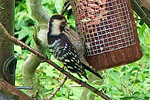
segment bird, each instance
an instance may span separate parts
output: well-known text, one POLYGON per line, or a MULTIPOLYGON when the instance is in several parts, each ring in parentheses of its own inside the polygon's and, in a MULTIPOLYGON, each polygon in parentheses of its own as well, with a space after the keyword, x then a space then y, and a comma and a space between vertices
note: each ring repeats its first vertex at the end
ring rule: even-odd
MULTIPOLYGON (((86 78, 87 79, 88 79, 85 69, 85 65, 87 67, 85 64, 83 64, 79 58, 79 54, 76 49, 75 47, 70 40, 68 36, 70 35, 67 36, 65 32, 67 24, 67 21, 65 17, 61 15, 54 15, 50 18, 49 25, 49 30, 47 35, 48 43, 49 48, 51 52, 55 58, 63 63, 69 71, 75 73, 81 78, 82 78, 82 76, 86 78)), ((97 73, 99 75, 95 75, 101 77, 98 73, 97 73)), ((90 69, 88 68, 86 68, 86 69, 90 69)))

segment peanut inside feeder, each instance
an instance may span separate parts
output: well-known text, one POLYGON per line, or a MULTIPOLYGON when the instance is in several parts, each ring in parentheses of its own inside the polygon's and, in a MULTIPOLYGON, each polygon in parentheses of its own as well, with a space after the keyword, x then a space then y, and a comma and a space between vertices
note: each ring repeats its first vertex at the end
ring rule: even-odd
POLYGON ((76 21, 77 28, 79 33, 83 35, 85 38, 85 42, 87 54, 87 59, 91 65, 95 67, 97 70, 109 68, 120 65, 129 63, 135 61, 141 57, 142 55, 137 34, 136 27, 135 25, 129 0, 72 0, 71 3, 75 17, 76 21))

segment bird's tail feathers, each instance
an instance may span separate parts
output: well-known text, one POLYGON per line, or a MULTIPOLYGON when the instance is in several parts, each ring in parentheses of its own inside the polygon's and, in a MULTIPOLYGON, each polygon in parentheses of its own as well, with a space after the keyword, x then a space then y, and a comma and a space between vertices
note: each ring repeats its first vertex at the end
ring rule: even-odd
POLYGON ((94 70, 82 63, 83 68, 89 71, 101 79, 102 79, 101 75, 99 74, 94 70))

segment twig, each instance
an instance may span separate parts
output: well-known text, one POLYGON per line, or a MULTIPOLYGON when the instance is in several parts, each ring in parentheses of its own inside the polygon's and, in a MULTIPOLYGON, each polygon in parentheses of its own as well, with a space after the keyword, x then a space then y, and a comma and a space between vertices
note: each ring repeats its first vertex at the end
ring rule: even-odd
POLYGON ((60 89, 66 81, 67 80, 67 76, 65 76, 63 80, 62 79, 59 85, 51 94, 47 99, 43 99, 46 100, 50 100, 54 97, 58 90, 59 92, 60 89))
POLYGON ((34 54, 38 56, 42 59, 45 59, 45 56, 42 54, 36 51, 35 50, 24 43, 20 41, 16 38, 10 35, 3 25, 0 23, 0 27, 1 31, 2 31, 6 34, 7 38, 16 44, 21 46, 22 47, 23 47, 30 51, 34 54))
POLYGON ((24 93, 20 91, 16 88, 7 82, 3 79, 0 79, 0 91, 4 92, 9 95, 14 99, 16 100, 17 97, 17 100, 33 100, 33 99, 29 97, 29 96, 24 93))
POLYGON ((150 18, 148 18, 147 14, 146 14, 137 2, 136 0, 130 0, 132 5, 133 10, 141 17, 141 21, 142 19, 150 28, 150 18))
POLYGON ((64 9, 62 10, 61 15, 64 15, 65 12, 70 5, 70 2, 71 1, 67 0, 64 5, 65 5, 64 9))
POLYGON ((42 46, 42 41, 38 38, 37 33, 37 29, 38 28, 34 27, 33 38, 36 45, 41 46, 42 46))
POLYGON ((18 40, 16 40, 18 39, 10 35, 3 25, 0 23, 0 27, 1 31, 3 31, 6 35, 8 38, 9 39, 16 44, 21 46, 22 47, 26 48, 28 50, 42 59, 45 59, 45 63, 46 62, 54 67, 62 73, 64 74, 71 79, 82 86, 87 88, 94 92, 95 93, 103 98, 103 99, 108 100, 113 100, 110 98, 106 95, 102 93, 98 90, 85 82, 83 82, 83 81, 76 78, 72 75, 66 71, 62 68, 60 67, 56 64, 50 60, 46 59, 46 57, 42 54, 36 51, 24 43, 18 40))

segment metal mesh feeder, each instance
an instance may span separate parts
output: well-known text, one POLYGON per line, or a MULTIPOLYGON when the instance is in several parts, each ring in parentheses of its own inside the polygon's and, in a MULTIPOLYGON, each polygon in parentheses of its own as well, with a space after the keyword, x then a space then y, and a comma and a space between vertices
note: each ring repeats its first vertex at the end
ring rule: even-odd
POLYGON ((137 60, 142 57, 142 52, 140 47, 135 23, 133 17, 132 11, 129 0, 72 0, 71 3, 75 17, 77 28, 79 33, 84 36, 85 40, 87 54, 87 59, 90 64, 98 70, 105 69, 124 64, 130 63, 137 60))

